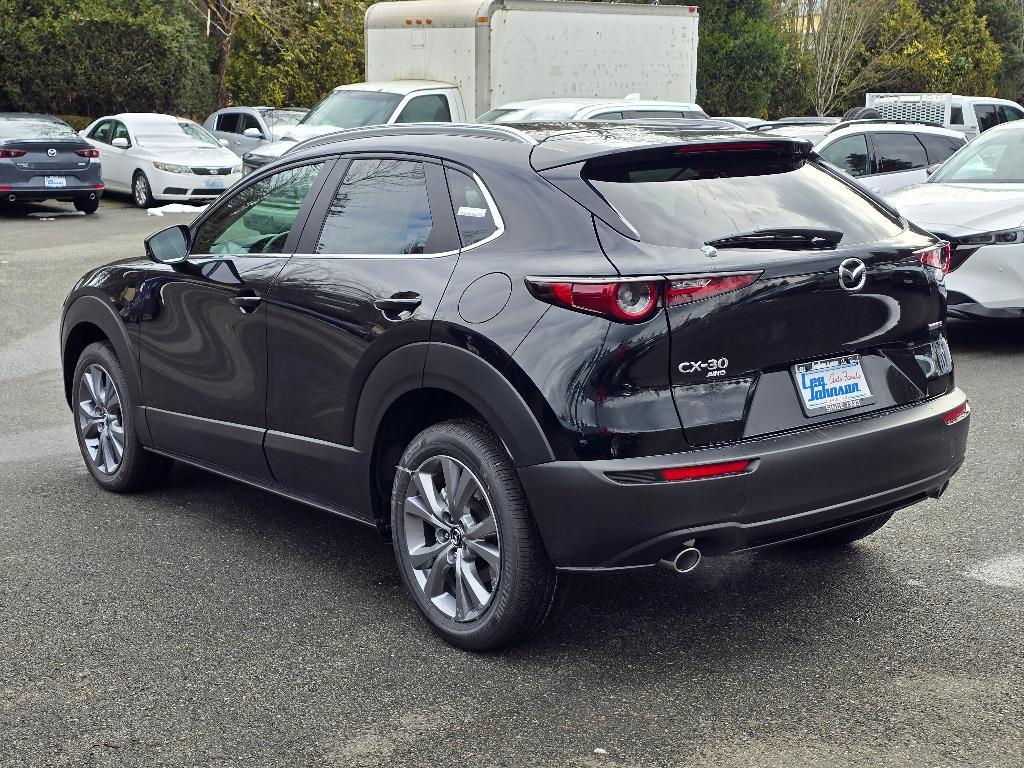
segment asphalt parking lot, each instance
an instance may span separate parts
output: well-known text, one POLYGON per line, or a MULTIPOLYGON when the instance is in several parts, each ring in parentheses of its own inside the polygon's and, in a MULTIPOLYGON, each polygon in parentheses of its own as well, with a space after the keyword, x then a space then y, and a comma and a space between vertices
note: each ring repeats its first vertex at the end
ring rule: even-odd
POLYGON ((448 647, 430 633, 403 591, 390 549, 369 529, 182 466, 164 488, 138 496, 102 493, 83 467, 60 382, 57 345, 60 303, 83 271, 104 261, 140 254, 143 236, 190 215, 151 216, 111 197, 95 216, 75 216, 70 205, 51 204, 0 212, 0 395, 5 439, 0 444, 0 766, 700 766, 756 768, 763 766, 1019 766, 1024 764, 1024 546, 1020 373, 1024 364, 1024 326, 952 326, 958 380, 974 404, 968 460, 945 496, 904 511, 872 538, 844 552, 823 555, 796 548, 708 561, 687 577, 656 570, 570 577, 565 605, 536 639, 504 654, 477 656, 448 647))

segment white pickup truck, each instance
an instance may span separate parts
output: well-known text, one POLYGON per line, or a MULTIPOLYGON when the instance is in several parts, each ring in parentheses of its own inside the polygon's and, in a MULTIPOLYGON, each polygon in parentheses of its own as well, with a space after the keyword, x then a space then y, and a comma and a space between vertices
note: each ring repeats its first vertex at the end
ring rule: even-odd
POLYGON ((990 97, 976 97, 942 93, 867 93, 865 103, 866 107, 875 109, 883 119, 902 120, 932 123, 961 132, 970 140, 989 128, 999 124, 1024 118, 1024 107, 1012 101, 990 97))
POLYGON ((366 81, 336 88, 278 141, 242 156, 249 171, 283 154, 293 143, 344 128, 400 122, 464 122, 505 103, 552 97, 621 97, 632 92, 646 99, 695 102, 698 14, 696 6, 637 5, 543 0, 400 0, 371 4, 365 16, 366 81))

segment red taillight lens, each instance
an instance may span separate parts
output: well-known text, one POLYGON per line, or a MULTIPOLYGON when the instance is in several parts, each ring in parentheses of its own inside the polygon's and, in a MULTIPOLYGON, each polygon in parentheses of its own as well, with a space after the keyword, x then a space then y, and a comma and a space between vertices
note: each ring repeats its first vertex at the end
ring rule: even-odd
POLYGON ((578 311, 603 316, 620 322, 633 323, 645 321, 655 314, 659 305, 660 291, 659 282, 647 280, 619 280, 578 282, 535 280, 527 280, 528 289, 534 296, 542 301, 578 311))
POLYGON ((969 399, 959 406, 943 414, 943 419, 946 425, 951 426, 963 420, 969 416, 971 412, 969 399))
POLYGON ((951 249, 949 242, 942 242, 937 245, 915 251, 914 255, 923 265, 939 269, 943 275, 949 273, 951 249))
POLYGON ((665 296, 667 305, 685 304, 740 289, 754 283, 760 276, 760 272, 734 275, 704 275, 670 278, 665 296))
POLYGON ((82 157, 93 158, 99 158, 100 154, 98 150, 93 148, 94 149, 84 149, 76 150, 75 154, 82 157))
POLYGON ((25 150, 11 149, 6 149, 0 148, 0 158, 7 159, 15 158, 24 156, 27 152, 25 150))
POLYGON ((735 461, 686 467, 660 469, 660 473, 664 481, 678 481, 709 478, 741 474, 747 471, 751 464, 752 460, 739 460, 735 461))

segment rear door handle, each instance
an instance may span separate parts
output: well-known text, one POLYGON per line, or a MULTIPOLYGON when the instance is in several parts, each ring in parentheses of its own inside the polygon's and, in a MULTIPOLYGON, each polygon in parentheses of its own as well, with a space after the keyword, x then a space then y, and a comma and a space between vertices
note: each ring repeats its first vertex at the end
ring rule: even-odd
POLYGON ((262 302, 262 297, 253 290, 247 290, 230 297, 228 302, 237 307, 244 314, 252 313, 262 302))
POLYGON ((386 314, 391 313, 412 312, 420 306, 422 302, 422 298, 419 294, 410 292, 401 292, 394 295, 388 298, 378 299, 373 302, 376 308, 386 314))

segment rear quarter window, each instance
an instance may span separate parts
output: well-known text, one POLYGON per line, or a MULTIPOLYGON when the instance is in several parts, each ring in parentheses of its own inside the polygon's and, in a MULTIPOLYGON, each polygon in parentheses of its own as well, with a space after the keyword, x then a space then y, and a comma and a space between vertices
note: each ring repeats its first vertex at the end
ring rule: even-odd
POLYGON ((643 241, 655 244, 699 249, 705 242, 734 234, 769 228, 792 227, 819 227, 843 231, 842 245, 879 241, 896 236, 903 230, 901 221, 844 180, 811 161, 770 153, 733 151, 670 156, 652 159, 619 161, 607 158, 585 164, 583 176, 638 233, 643 241))

